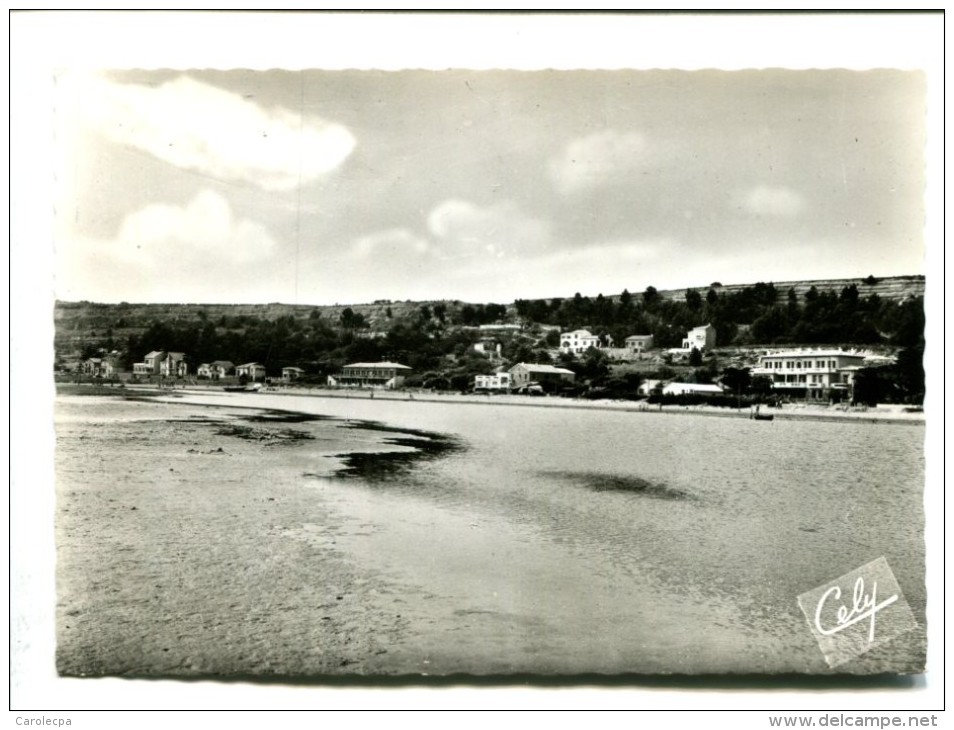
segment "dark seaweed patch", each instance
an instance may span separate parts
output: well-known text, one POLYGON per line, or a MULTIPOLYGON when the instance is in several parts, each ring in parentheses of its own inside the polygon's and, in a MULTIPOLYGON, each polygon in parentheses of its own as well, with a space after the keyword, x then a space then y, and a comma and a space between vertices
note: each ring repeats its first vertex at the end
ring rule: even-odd
POLYGON ((449 442, 453 441, 452 437, 441 433, 423 430, 399 427, 388 426, 377 421, 361 420, 349 421, 342 425, 348 428, 367 430, 386 433, 392 433, 405 434, 428 440, 449 442))
POLYGON ((596 472, 543 472, 544 476, 570 482, 597 492, 624 492, 656 499, 673 500, 687 500, 692 499, 692 495, 684 491, 661 482, 655 482, 636 476, 600 473, 596 472))
MULTIPOLYGON (((417 463, 438 459, 463 448, 458 442, 444 435, 433 434, 433 438, 387 438, 383 443, 411 448, 411 451, 359 452, 335 455, 343 461, 343 466, 335 472, 335 476, 345 478, 358 478, 370 481, 388 481, 406 477, 417 463)), ((385 427, 377 430, 397 431, 403 433, 423 433, 385 427)))
POLYGON ((274 410, 266 410, 259 414, 246 417, 245 420, 256 423, 274 423, 293 424, 310 422, 332 420, 330 416, 302 413, 298 412, 274 410))
POLYGON ((217 435, 237 437, 242 439, 263 442, 267 444, 294 442, 304 440, 313 440, 313 436, 305 432, 292 429, 271 430, 236 424, 224 424, 216 431, 217 435))

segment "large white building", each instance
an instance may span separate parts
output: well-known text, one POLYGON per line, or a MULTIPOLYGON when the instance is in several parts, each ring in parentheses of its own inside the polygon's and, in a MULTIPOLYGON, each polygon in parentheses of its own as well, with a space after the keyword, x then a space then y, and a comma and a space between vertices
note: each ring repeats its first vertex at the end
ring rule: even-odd
POLYGON ((589 347, 600 348, 600 342, 599 337, 584 329, 561 333, 560 338, 560 347, 561 351, 576 354, 584 353, 589 347))
POLYGON ((412 370, 409 366, 397 363, 384 361, 372 363, 354 363, 344 366, 340 374, 328 377, 329 386, 354 387, 367 387, 391 389, 401 387, 412 370))
POLYGON ((816 399, 828 399, 834 391, 849 392, 856 372, 864 364, 865 354, 838 350, 808 349, 783 351, 761 355, 759 365, 751 371, 752 376, 765 376, 771 378, 774 389, 778 394, 816 399))

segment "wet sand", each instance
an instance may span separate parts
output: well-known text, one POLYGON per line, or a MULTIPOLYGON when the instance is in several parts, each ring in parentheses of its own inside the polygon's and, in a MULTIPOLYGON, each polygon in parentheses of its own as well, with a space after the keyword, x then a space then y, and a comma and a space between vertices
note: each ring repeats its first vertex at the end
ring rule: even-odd
MULTIPOLYGON (((402 474, 421 469, 421 460, 451 455, 464 446, 443 435, 343 418, 338 420, 266 408, 319 412, 321 399, 198 392, 102 399, 62 396, 57 399, 58 670, 65 675, 282 676, 556 673, 569 671, 670 673, 788 671, 829 672, 800 617, 744 605, 737 591, 675 579, 667 586, 642 564, 611 565, 548 527, 550 541, 539 541, 534 524, 521 519, 511 504, 456 503, 403 486, 402 474), (686 627, 692 627, 692 651, 687 650, 686 627)), ((685 495, 652 481, 602 481, 602 489, 623 494, 636 491, 663 505, 672 519, 659 527, 683 561, 690 560, 698 540, 682 533, 706 527, 685 495)), ((924 659, 917 648, 900 664, 890 651, 867 654, 862 673, 914 668, 924 659)), ((377 404, 336 402, 341 413, 375 413, 377 404)), ((409 403, 405 426, 420 412, 409 403)), ((556 503, 542 517, 557 518, 556 503)), ((780 589, 767 587, 771 604, 780 589)))
POLYGON ((387 653, 404 625, 406 593, 355 564, 334 545, 362 526, 336 524, 310 484, 342 464, 333 454, 392 451, 397 455, 418 451, 410 446, 384 443, 387 432, 350 428, 311 437, 300 424, 246 410, 232 411, 156 403, 132 403, 121 409, 102 409, 100 415, 88 397, 79 404, 61 398, 57 405, 57 590, 57 670, 64 675, 241 675, 296 674, 376 673, 385 669, 387 653))

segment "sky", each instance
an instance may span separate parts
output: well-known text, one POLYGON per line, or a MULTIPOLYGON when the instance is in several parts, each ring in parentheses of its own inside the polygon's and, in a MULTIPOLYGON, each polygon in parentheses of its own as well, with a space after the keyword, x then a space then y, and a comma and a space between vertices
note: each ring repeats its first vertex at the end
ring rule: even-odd
POLYGON ((463 70, 180 70, 66 71, 55 79, 56 149, 55 292, 66 301, 336 304, 409 299, 507 303, 519 298, 588 295, 762 281, 924 274, 925 75, 915 70, 614 70, 567 71, 463 70))

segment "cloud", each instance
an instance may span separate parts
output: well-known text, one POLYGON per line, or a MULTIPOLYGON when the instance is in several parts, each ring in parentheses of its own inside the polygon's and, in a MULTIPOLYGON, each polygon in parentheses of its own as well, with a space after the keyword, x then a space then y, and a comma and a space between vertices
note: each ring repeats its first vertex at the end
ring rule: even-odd
POLYGON ((743 209, 756 216, 766 216, 788 218, 795 217, 804 209, 805 201, 797 192, 784 187, 759 185, 752 188, 743 196, 742 203, 743 209))
MULTIPOLYGON (((282 262, 275 261, 276 242, 263 225, 234 216, 227 201, 215 192, 201 191, 188 205, 151 204, 125 217, 115 238, 110 240, 65 236, 57 244, 57 296, 65 299, 90 298, 100 301, 247 301, 268 277, 274 279, 283 269, 282 262), (269 261, 269 267, 260 266, 263 261, 269 261)), ((270 284, 274 296, 275 281, 270 284)))
POLYGON ((485 207, 479 206, 467 201, 452 199, 443 202, 433 209, 427 219, 428 231, 436 240, 438 254, 445 256, 482 256, 501 257, 516 253, 525 254, 543 247, 550 241, 549 227, 544 222, 526 215, 513 203, 505 202, 485 207))
POLYGON ((247 263, 266 258, 272 253, 276 245, 272 237, 262 225, 251 221, 235 218, 227 201, 215 192, 204 189, 185 207, 162 204, 153 204, 131 214, 124 219, 115 243, 117 252, 125 258, 155 264, 170 256, 192 259, 207 264, 222 260, 238 263, 247 263))
POLYGON ((95 76, 78 81, 78 92, 84 121, 117 143, 139 148, 172 165, 224 180, 252 183, 266 190, 279 191, 292 189, 301 182, 307 183, 339 167, 355 148, 356 140, 347 128, 310 115, 304 115, 281 108, 265 108, 238 95, 183 75, 156 87, 111 83, 95 76))
POLYGON ((358 258, 368 258, 373 256, 419 254, 427 252, 430 247, 428 240, 415 234, 406 228, 401 228, 376 232, 359 238, 355 242, 351 252, 358 258))
POLYGON ((628 173, 638 169, 647 162, 649 149, 646 138, 639 132, 633 131, 622 133, 612 130, 607 130, 576 139, 569 143, 560 155, 551 161, 549 171, 557 190, 563 194, 573 194, 598 188, 613 183, 628 173))

